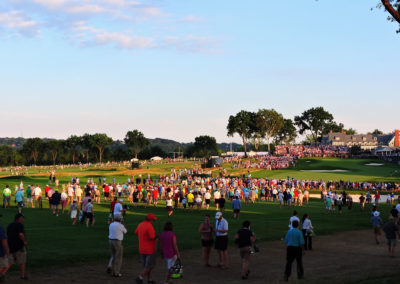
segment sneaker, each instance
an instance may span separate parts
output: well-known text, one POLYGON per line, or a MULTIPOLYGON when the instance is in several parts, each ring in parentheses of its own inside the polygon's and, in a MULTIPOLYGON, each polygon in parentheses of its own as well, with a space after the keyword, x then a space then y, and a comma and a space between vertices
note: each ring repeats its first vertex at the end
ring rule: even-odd
POLYGON ((116 273, 118 274, 114 274, 111 276, 119 278, 120 277, 122 277, 122 274, 120 273, 116 273))

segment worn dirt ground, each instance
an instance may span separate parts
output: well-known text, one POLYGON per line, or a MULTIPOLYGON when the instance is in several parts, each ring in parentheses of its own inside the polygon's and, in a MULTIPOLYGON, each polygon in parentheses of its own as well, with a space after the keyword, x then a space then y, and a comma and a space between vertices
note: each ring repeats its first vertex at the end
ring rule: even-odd
MULTIPOLYGON (((382 278, 400 274, 400 247, 397 247, 396 258, 387 257, 387 246, 383 239, 380 245, 375 244, 371 230, 364 230, 340 233, 334 235, 314 237, 314 244, 313 251, 306 253, 303 258, 305 273, 305 279, 300 281, 296 279, 296 264, 293 265, 292 276, 288 283, 355 283, 362 280, 373 279, 379 283, 382 278)), ((281 241, 259 243, 262 252, 253 255, 251 262, 251 274, 248 280, 241 280, 241 264, 237 249, 233 247, 229 248, 230 268, 226 270, 221 270, 217 268, 204 268, 201 261, 201 251, 197 249, 182 252, 184 271, 184 278, 172 281, 177 284, 190 283, 205 283, 209 284, 218 283, 227 283, 231 284, 244 283, 282 283, 285 260, 285 244, 281 241)), ((97 283, 133 283, 140 270, 139 256, 124 259, 122 270, 123 277, 119 279, 112 278, 106 271, 106 258, 100 263, 94 263, 83 266, 75 266, 38 270, 31 273, 27 268, 28 281, 19 280, 19 273, 15 271, 10 272, 6 279, 6 283, 82 283, 86 284, 97 283)), ((166 269, 164 261, 159 257, 152 278, 158 283, 163 283, 166 269)), ((211 263, 215 264, 217 257, 216 252, 212 250, 211 263)))

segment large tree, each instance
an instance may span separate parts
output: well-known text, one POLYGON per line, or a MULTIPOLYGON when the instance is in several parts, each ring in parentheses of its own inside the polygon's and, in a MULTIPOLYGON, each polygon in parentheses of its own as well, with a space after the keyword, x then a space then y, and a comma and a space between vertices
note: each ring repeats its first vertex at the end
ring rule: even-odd
POLYGON ((268 152, 270 152, 270 140, 277 135, 279 130, 283 127, 284 123, 284 119, 282 115, 273 109, 259 109, 256 116, 256 130, 255 132, 258 137, 266 139, 268 147, 268 152))
POLYGON ((81 140, 79 144, 82 146, 85 152, 85 155, 87 163, 89 163, 89 154, 93 146, 93 135, 91 135, 87 133, 84 134, 84 135, 80 137, 80 141, 81 140))
POLYGON ((328 126, 332 124, 333 120, 333 115, 325 110, 323 107, 317 107, 306 110, 299 116, 295 116, 294 120, 299 130, 299 134, 303 134, 307 131, 310 131, 311 136, 313 143, 318 143, 318 140, 321 136, 323 132, 328 126))
POLYGON ((28 160, 33 159, 34 164, 37 164, 39 158, 39 154, 40 154, 43 148, 43 140, 40 138, 31 138, 27 139, 23 146, 22 151, 22 152, 26 154, 27 161, 30 161, 28 160))
POLYGON ((234 116, 230 115, 227 127, 228 132, 228 136, 232 136, 236 133, 242 138, 245 155, 247 157, 247 142, 252 136, 255 132, 256 127, 255 123, 256 119, 256 113, 242 110, 234 116))
POLYGON ((97 149, 99 153, 99 161, 101 164, 102 160, 103 154, 106 147, 112 144, 113 140, 105 134, 103 133, 97 133, 93 135, 92 136, 92 143, 93 147, 97 148, 97 149))
POLYGON ((44 147, 51 155, 53 161, 53 165, 57 164, 56 163, 57 158, 58 154, 62 151, 63 147, 63 141, 61 140, 52 139, 44 143, 44 147))
POLYGON ((275 137, 275 142, 278 143, 283 143, 288 144, 295 141, 297 134, 296 129, 291 119, 284 119, 284 123, 282 128, 280 129, 275 137))
POLYGON ((74 165, 75 164, 76 156, 78 152, 77 150, 78 144, 79 146, 82 142, 82 138, 75 135, 72 135, 68 138, 67 138, 65 142, 68 149, 72 157, 72 161, 74 165))
POLYGON ((199 136, 195 138, 194 147, 195 152, 198 157, 207 158, 218 153, 218 146, 215 138, 205 135, 203 136, 199 136))
POLYGON ((149 140, 145 137, 143 133, 135 129, 135 130, 126 132, 126 135, 124 139, 126 145, 132 149, 134 153, 136 158, 138 157, 138 153, 143 149, 149 144, 149 140))

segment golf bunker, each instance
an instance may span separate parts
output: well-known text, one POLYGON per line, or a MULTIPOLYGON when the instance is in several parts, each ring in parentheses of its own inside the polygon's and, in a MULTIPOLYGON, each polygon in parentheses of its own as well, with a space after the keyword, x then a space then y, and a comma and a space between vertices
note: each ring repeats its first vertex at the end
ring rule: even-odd
POLYGON ((369 166, 381 166, 385 164, 380 163, 369 163, 364 165, 369 166))

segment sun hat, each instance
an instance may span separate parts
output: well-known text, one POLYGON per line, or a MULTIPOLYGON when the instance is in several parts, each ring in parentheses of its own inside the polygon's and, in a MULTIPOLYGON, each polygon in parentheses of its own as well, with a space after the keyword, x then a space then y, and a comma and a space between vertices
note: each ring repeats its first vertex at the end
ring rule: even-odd
POLYGON ((222 213, 221 212, 217 212, 215 216, 215 219, 219 219, 222 215, 222 213))
POLYGON ((153 213, 149 213, 146 215, 146 219, 149 220, 157 220, 157 218, 153 213))
POLYGON ((377 217, 381 214, 377 211, 376 211, 372 214, 376 217, 377 217))

